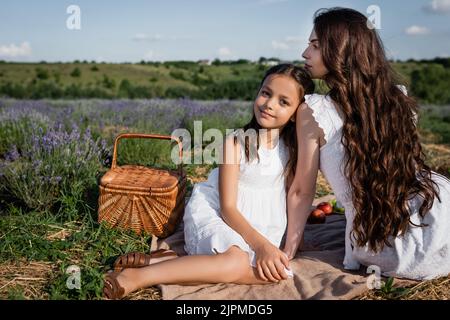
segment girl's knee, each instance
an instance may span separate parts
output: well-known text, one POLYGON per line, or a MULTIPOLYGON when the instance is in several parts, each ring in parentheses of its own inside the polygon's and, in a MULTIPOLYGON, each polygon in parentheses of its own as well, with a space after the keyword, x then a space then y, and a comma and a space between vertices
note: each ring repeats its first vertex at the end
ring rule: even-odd
POLYGON ((226 280, 230 282, 237 280, 247 273, 250 265, 249 262, 248 253, 236 246, 232 246, 225 252, 218 255, 218 258, 222 260, 221 265, 223 268, 226 280))
POLYGON ((234 260, 240 264, 245 264, 245 262, 248 266, 249 260, 248 253, 239 247, 235 245, 232 245, 225 253, 224 251, 224 255, 231 256, 233 260, 234 260))

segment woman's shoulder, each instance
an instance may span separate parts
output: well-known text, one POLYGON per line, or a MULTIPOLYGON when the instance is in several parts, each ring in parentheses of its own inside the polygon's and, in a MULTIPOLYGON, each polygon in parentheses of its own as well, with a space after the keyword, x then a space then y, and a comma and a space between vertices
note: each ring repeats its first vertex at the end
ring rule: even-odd
POLYGON ((400 90, 403 94, 407 96, 408 94, 408 92, 406 86, 402 85, 396 85, 397 88, 400 89, 400 90))
POLYGON ((330 141, 331 137, 337 132, 342 125, 342 119, 335 104, 329 95, 315 94, 310 95, 305 95, 305 102, 308 107, 312 110, 312 116, 324 133, 325 140, 330 141))
POLYGON ((308 95, 305 95, 305 102, 309 107, 313 109, 334 108, 334 104, 333 101, 329 95, 317 94, 312 94, 308 95))

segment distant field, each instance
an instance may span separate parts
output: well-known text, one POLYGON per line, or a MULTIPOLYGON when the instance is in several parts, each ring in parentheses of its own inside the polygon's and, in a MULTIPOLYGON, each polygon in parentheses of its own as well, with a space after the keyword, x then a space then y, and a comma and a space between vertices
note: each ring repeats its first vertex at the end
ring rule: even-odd
MULTIPOLYGON (((1 82, 10 81, 24 82, 34 79, 37 75, 36 69, 40 68, 48 71, 49 77, 56 79, 59 74, 59 82, 63 85, 74 83, 93 83, 103 80, 103 74, 114 80, 119 82, 124 79, 127 79, 138 85, 145 85, 151 82, 159 82, 171 85, 185 83, 189 85, 190 78, 197 72, 204 80, 210 77, 215 81, 219 80, 251 77, 260 73, 259 65, 253 64, 238 64, 230 66, 224 65, 202 65, 197 63, 181 64, 135 64, 127 63, 123 64, 103 63, 5 63, 0 64, 1 82), (76 68, 79 68, 81 72, 81 77, 74 77, 69 74, 76 68), (179 73, 174 75, 171 72, 179 73), (182 79, 176 79, 178 77, 182 79)), ((267 68, 260 68, 264 70, 267 68)))
MULTIPOLYGON (((51 98, 55 99, 94 98, 175 98, 184 97, 203 100, 230 99, 237 100, 252 100, 264 73, 270 66, 264 62, 253 62, 246 60, 224 62, 216 61, 211 64, 189 61, 157 62, 125 63, 121 64, 86 62, 62 63, 8 63, 0 61, 0 96, 22 99, 34 99, 51 98)), ((408 85, 410 91, 424 103, 433 104, 450 104, 450 63, 432 60, 428 61, 395 62, 391 64, 401 77, 398 81, 408 85)), ((318 86, 318 92, 324 91, 323 86, 318 86)), ((294 61, 298 66, 303 64, 299 61, 294 61)))
POLYGON ((224 98, 234 98, 224 95, 226 87, 233 81, 252 82, 255 89, 267 67, 255 64, 217 65, 202 65, 195 63, 154 64, 143 64, 69 63, 0 63, 0 95, 18 98, 74 98, 89 97, 112 98, 118 97, 129 98, 149 98, 156 97, 175 98, 192 95, 201 90, 213 91, 213 94, 220 95, 224 98), (37 91, 35 96, 30 96, 30 91, 22 93, 26 96, 21 96, 20 89, 14 90, 14 86, 20 86, 37 91), (8 86, 12 87, 11 91, 8 86))

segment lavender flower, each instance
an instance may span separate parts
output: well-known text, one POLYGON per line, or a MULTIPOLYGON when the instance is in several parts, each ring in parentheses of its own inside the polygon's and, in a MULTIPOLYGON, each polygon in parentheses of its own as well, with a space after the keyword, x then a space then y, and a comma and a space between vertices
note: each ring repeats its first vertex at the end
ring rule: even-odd
POLYGON ((7 153, 5 157, 5 160, 11 162, 13 162, 19 159, 20 157, 20 155, 17 149, 16 145, 13 145, 12 147, 7 153))

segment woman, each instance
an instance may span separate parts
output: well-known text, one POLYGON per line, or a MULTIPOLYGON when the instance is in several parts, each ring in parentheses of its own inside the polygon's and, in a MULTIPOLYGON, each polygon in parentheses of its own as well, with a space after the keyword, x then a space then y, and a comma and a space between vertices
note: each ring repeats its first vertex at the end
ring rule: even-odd
POLYGON ((344 268, 357 270, 361 264, 379 266, 384 275, 416 279, 428 279, 450 274, 450 181, 444 177, 431 171, 425 163, 416 125, 417 103, 400 87, 386 57, 381 40, 364 15, 352 9, 334 8, 316 13, 309 45, 303 54, 307 69, 314 79, 323 79, 330 89, 326 96, 314 95, 305 97, 306 102, 299 109, 297 116, 298 157, 296 174, 288 196, 288 230, 284 250, 291 259, 297 250, 315 191, 315 183, 319 167, 331 185, 339 201, 344 205, 347 219, 345 242, 344 268))

